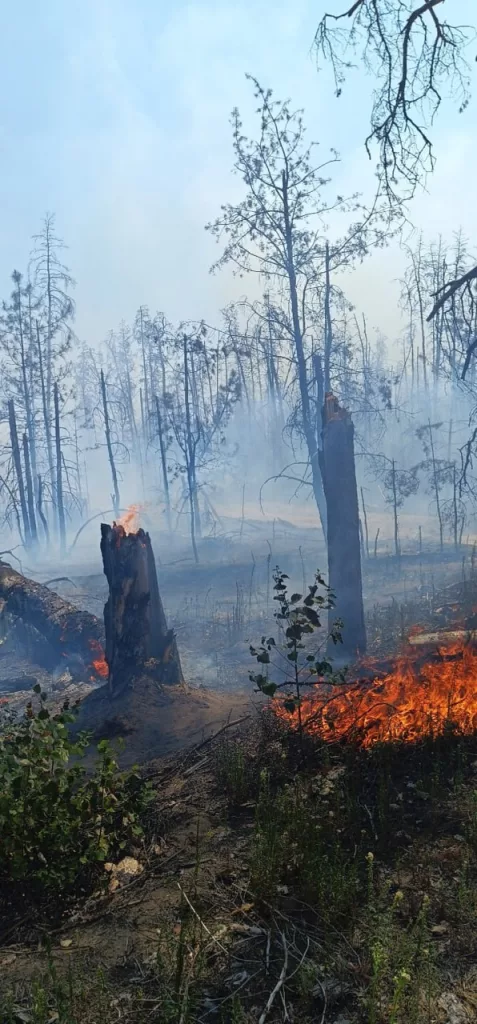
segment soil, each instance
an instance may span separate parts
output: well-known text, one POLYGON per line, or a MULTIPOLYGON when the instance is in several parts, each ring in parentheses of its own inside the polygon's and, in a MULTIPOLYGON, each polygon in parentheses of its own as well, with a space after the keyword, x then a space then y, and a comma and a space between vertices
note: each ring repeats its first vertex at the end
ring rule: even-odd
MULTIPOLYGON (((252 666, 249 645, 274 628, 272 570, 276 563, 289 574, 292 587, 301 587, 325 561, 322 540, 313 526, 276 521, 247 524, 228 541, 211 538, 202 544, 199 567, 178 557, 173 565, 158 564, 159 584, 170 626, 176 630, 187 686, 162 691, 146 677, 112 709, 103 691, 88 680, 76 685, 66 673, 43 674, 32 661, 0 646, 0 684, 35 677, 49 692, 52 705, 84 697, 82 714, 89 724, 107 723, 111 738, 121 731, 127 740, 122 764, 141 763, 156 792, 146 844, 127 852, 138 860, 142 869, 113 892, 101 890, 65 909, 63 920, 49 932, 49 951, 38 946, 44 928, 33 917, 0 922, 0 994, 14 989, 18 1006, 31 1006, 31 980, 54 969, 60 977, 78 979, 87 988, 100 971, 105 980, 104 1008, 93 1000, 76 1022, 157 1020, 159 956, 178 945, 185 904, 205 941, 209 968, 201 989, 201 1022, 232 1021, 230 995, 236 989, 254 994, 245 1021, 258 1021, 284 965, 279 936, 286 933, 301 951, 316 943, 315 968, 335 958, 341 967, 326 982, 325 1002, 317 982, 317 1009, 313 1019, 356 1023, 364 1018, 363 992, 369 989, 371 967, 359 926, 351 936, 324 934, 306 907, 295 902, 286 885, 278 887, 272 904, 255 899, 250 882, 250 861, 254 848, 256 797, 230 805, 223 781, 225 758, 221 744, 233 744, 246 766, 257 758, 254 724, 257 717, 247 673, 252 666), (225 1018, 217 1009, 225 999, 225 1018), (140 991, 140 1014, 134 1000, 140 991)), ((403 892, 402 928, 409 931, 423 893, 432 893, 431 927, 440 987, 430 1017, 439 1024, 471 1024, 477 1011, 477 958, 475 952, 475 883, 467 874, 471 811, 477 767, 477 751, 468 756, 468 777, 433 801, 432 790, 424 791, 417 773, 390 780, 393 847, 379 867, 389 892, 403 892), (458 922, 465 909, 465 926, 458 922)), ((384 554, 364 561, 364 584, 370 652, 385 657, 395 653, 416 622, 427 628, 455 628, 472 619, 477 596, 473 548, 419 551, 409 545, 399 562, 384 554)), ((69 576, 54 587, 79 607, 101 616, 106 593, 98 552, 91 564, 49 567, 37 577, 69 576)), ((366 794, 361 805, 363 842, 374 848, 382 805, 366 794)), ((283 761, 280 746, 271 741, 265 750, 267 770, 283 774, 285 782, 299 777, 296 767, 283 761)), ((9 695, 8 707, 19 709, 26 703, 25 690, 9 695)), ((310 786, 330 771, 329 763, 312 774, 310 786)), ((269 1023, 283 1019, 283 1006, 277 1001, 269 1023)), ((341 752, 332 755, 333 770, 341 771, 341 752)), ((152 537, 157 557, 162 539, 152 537)))
POLYGON ((113 740, 121 736, 126 740, 125 747, 118 755, 118 762, 123 767, 146 763, 159 755, 166 756, 174 752, 192 748, 205 742, 228 723, 253 715, 257 706, 250 695, 237 693, 227 694, 184 685, 159 687, 153 679, 143 676, 135 680, 123 693, 111 700, 107 686, 92 690, 81 703, 75 730, 92 730, 95 742, 105 738, 113 740))
MULTIPOLYGON (((325 1004, 330 1024, 358 1024, 367 1018, 364 994, 368 989, 370 964, 366 950, 366 927, 375 927, 366 919, 346 937, 341 926, 326 933, 308 908, 295 901, 287 885, 278 886, 272 904, 256 897, 249 881, 256 798, 229 804, 223 783, 224 751, 235 743, 251 763, 262 756, 270 769, 281 747, 275 740, 257 750, 258 736, 248 722, 198 749, 149 763, 146 773, 154 788, 156 799, 151 811, 147 844, 133 851, 139 870, 123 880, 115 891, 98 891, 65 910, 64 920, 50 930, 48 948, 42 949, 39 937, 43 932, 33 918, 19 923, 3 922, 0 937, 1 993, 15 990, 17 1007, 32 1006, 26 994, 52 976, 90 992, 81 1016, 67 1017, 77 1024, 166 1020, 158 1012, 170 952, 175 967, 183 920, 196 921, 207 965, 199 979, 199 1013, 188 1018, 190 1022, 233 1021, 231 995, 237 989, 249 1011, 240 1020, 247 1024, 256 1024, 283 966, 280 938, 286 935, 292 960, 285 990, 290 1007, 299 999, 292 982, 304 951, 312 948, 317 959, 308 963, 312 974, 318 962, 322 982, 315 999, 320 1014, 293 1016, 297 1023, 319 1020, 325 1004)), ((389 778, 390 787, 403 791, 397 816, 403 826, 391 853, 383 856, 379 868, 386 893, 400 893, 402 934, 409 932, 424 891, 432 894, 429 926, 434 976, 429 1018, 437 1024, 472 1024, 477 1006, 477 963, 472 934, 472 910, 458 910, 460 871, 465 870, 465 832, 466 802, 475 783, 475 774, 435 803, 413 783, 410 764, 389 778)), ((331 765, 318 767, 312 775, 315 785, 325 781, 328 794, 342 771, 340 754, 332 753, 331 765)), ((363 830, 371 848, 375 839, 374 803, 363 817, 363 830)), ((280 1003, 267 1018, 273 1024, 283 1020, 280 1003)), ((184 939, 188 957, 192 957, 196 941, 184 939)))

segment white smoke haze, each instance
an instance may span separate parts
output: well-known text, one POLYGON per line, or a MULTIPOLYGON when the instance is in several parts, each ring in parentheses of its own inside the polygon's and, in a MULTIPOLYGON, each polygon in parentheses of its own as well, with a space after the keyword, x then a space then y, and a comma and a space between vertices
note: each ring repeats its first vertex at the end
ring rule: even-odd
MULTIPOLYGON (((227 265, 211 276, 210 267, 225 250, 204 228, 228 203, 238 207, 247 193, 241 175, 235 174, 231 111, 238 106, 245 136, 257 139, 257 101, 246 71, 294 111, 303 107, 307 142, 318 141, 311 162, 321 164, 337 149, 340 161, 324 170, 323 200, 333 209, 317 218, 319 243, 299 286, 306 382, 317 451, 321 445, 320 373, 326 360, 325 240, 332 250, 373 201, 377 178, 363 146, 373 82, 356 70, 338 102, 328 67, 318 73, 308 53, 317 17, 313 5, 191 3, 166 12, 146 3, 90 3, 77 10, 69 47, 60 59, 59 34, 73 16, 58 7, 56 30, 47 39, 48 73, 39 98, 18 97, 25 110, 31 173, 26 191, 13 183, 24 161, 24 146, 12 156, 0 267, 4 300, 1 363, 6 392, 1 427, 0 546, 35 576, 100 576, 99 525, 138 505, 140 524, 151 532, 159 564, 171 590, 164 602, 178 622, 191 585, 195 619, 203 629, 237 630, 265 608, 271 614, 270 571, 279 559, 300 589, 318 566, 326 570, 326 550, 313 486, 289 290, 283 270, 270 276, 227 265), (50 332, 45 267, 30 263, 48 209, 56 211, 51 228, 69 247, 53 244, 57 267, 54 325, 50 332), (37 538, 27 537, 29 471, 37 538), (49 121, 39 117, 40 102, 55 92, 49 121), (214 584, 214 573, 229 565, 228 578, 214 584), (16 420, 18 453, 12 440, 12 407, 16 420), (23 274, 19 286, 9 276, 16 266, 23 274), (66 514, 63 535, 58 517, 61 500, 66 514), (54 383, 58 384, 58 417, 54 405, 54 383), (207 604, 197 595, 212 590, 207 604), (22 498, 17 465, 24 476, 22 498)), ((331 269, 329 386, 353 416, 366 600, 371 600, 374 557, 399 577, 401 556, 443 555, 459 563, 476 534, 474 465, 476 392, 473 362, 462 382, 466 351, 477 329, 469 308, 453 306, 432 324, 423 323, 445 268, 472 265, 477 215, 468 198, 468 169, 477 159, 471 108, 458 118, 446 99, 435 130, 436 170, 408 208, 409 224, 375 222, 387 235, 331 269)), ((3 138, 16 138, 8 99, 3 138)), ((16 39, 16 15, 9 11, 5 38, 16 39)), ((104 584, 90 605, 100 615, 104 584)), ((28 28, 25 49, 35 54, 28 28)), ((462 0, 462 17, 474 9, 462 0)))

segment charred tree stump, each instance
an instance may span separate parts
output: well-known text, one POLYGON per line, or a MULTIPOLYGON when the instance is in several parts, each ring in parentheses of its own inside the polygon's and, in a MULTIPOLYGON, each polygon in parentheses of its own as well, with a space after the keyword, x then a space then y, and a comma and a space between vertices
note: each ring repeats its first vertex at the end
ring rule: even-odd
POLYGON ((328 533, 327 538, 329 584, 336 597, 336 601, 333 616, 342 620, 343 624, 342 634, 343 644, 342 652, 346 658, 354 658, 358 654, 364 654, 366 649, 366 636, 363 605, 359 521, 359 512, 354 453, 354 427, 349 412, 340 406, 334 395, 328 392, 325 396, 322 436, 323 446, 320 458, 327 508, 328 533))
POLYGON ((104 617, 106 641, 105 656, 109 671, 109 690, 111 698, 119 695, 133 679, 145 674, 152 675, 162 684, 176 685, 183 682, 180 660, 173 631, 168 629, 158 585, 155 562, 149 535, 141 529, 134 533, 127 533, 121 525, 101 524, 101 549, 104 570, 109 586, 109 596, 104 609, 104 617))

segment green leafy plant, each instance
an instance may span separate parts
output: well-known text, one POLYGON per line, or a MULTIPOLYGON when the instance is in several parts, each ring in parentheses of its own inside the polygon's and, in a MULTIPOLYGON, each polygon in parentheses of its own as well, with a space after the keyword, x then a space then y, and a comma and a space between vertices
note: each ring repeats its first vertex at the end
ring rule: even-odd
POLYGON ((0 883, 20 882, 30 890, 51 894, 52 890, 64 892, 85 884, 101 863, 116 856, 130 844, 137 843, 142 834, 140 816, 150 798, 150 790, 143 783, 137 770, 120 771, 108 741, 97 744, 98 759, 92 774, 87 776, 81 762, 90 743, 90 737, 84 732, 72 739, 68 727, 76 716, 77 706, 71 709, 66 702, 60 713, 51 715, 46 705, 46 696, 37 685, 33 690, 40 699, 40 708, 36 712, 30 702, 22 719, 9 725, 0 736, 0 883))
POLYGON ((289 596, 286 581, 289 577, 277 567, 273 572, 274 588, 274 599, 279 607, 273 614, 282 631, 282 639, 279 643, 275 638, 262 636, 261 647, 250 647, 250 653, 265 670, 249 674, 249 678, 264 695, 274 698, 280 689, 285 691, 284 707, 289 712, 298 714, 298 725, 301 743, 303 736, 303 727, 301 709, 303 688, 337 681, 332 665, 324 652, 329 640, 336 644, 341 642, 342 621, 336 620, 326 635, 321 637, 315 650, 310 651, 306 639, 322 629, 321 613, 334 608, 334 595, 318 570, 313 585, 308 587, 308 594, 293 593, 289 596))

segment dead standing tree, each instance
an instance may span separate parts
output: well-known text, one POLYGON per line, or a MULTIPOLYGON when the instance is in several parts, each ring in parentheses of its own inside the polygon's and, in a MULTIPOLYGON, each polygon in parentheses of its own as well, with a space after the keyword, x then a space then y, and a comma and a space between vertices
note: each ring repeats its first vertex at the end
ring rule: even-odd
POLYGON ((116 516, 119 516, 120 497, 117 472, 114 455, 109 410, 104 373, 101 368, 100 375, 100 380, 101 396, 104 425, 106 444, 113 485, 112 501, 116 516))
POLYGON ((127 533, 121 525, 101 524, 101 550, 104 570, 109 586, 109 594, 104 611, 106 645, 105 656, 109 671, 109 690, 111 698, 118 696, 133 679, 143 674, 150 674, 161 684, 176 685, 183 682, 180 660, 173 631, 168 629, 158 585, 155 562, 149 535, 141 529, 134 533, 127 533))
POLYGON ((323 409, 323 445, 320 460, 327 506, 328 526, 327 540, 329 585, 336 598, 334 613, 344 623, 342 631, 343 652, 346 657, 353 658, 366 652, 366 635, 362 591, 361 559, 359 525, 359 512, 354 450, 354 427, 349 412, 340 406, 333 394, 327 392, 323 409))
POLYGON ((17 483, 17 487, 22 518, 24 543, 26 548, 30 548, 33 541, 27 503, 18 437, 15 409, 13 399, 8 402, 9 425, 12 455, 17 483))

